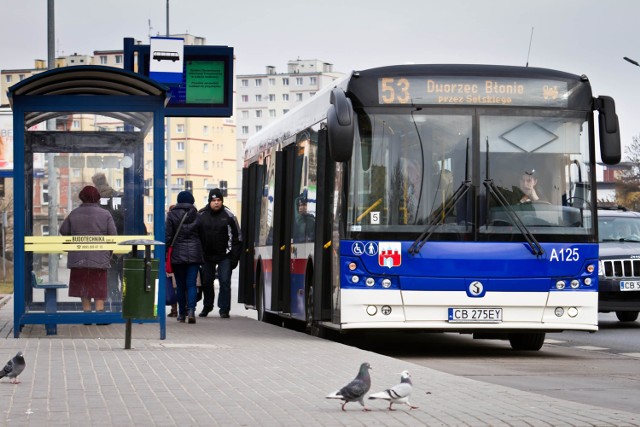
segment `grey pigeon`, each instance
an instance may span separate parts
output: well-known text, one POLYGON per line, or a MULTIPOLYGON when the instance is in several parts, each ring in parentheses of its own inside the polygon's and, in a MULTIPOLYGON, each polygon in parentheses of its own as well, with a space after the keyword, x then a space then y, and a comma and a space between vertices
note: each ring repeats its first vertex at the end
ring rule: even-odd
POLYGON ((9 360, 0 373, 0 378, 6 377, 11 378, 11 383, 16 384, 21 383, 17 379, 18 375, 20 375, 24 369, 26 365, 23 355, 23 353, 19 351, 11 360, 9 360))
POLYGON ((361 364, 358 374, 350 383, 325 397, 328 399, 336 399, 343 400, 342 409, 345 412, 345 405, 349 402, 359 402, 363 407, 365 412, 371 410, 364 405, 364 397, 371 387, 371 379, 369 373, 371 367, 369 363, 366 362, 361 364))
POLYGON ((411 405, 409 401, 412 391, 412 385, 411 376, 409 372, 405 370, 401 374, 401 382, 393 387, 377 393, 371 394, 369 399, 381 399, 389 401, 389 411, 395 411, 392 407, 393 403, 406 404, 412 409, 417 409, 418 407, 411 405))

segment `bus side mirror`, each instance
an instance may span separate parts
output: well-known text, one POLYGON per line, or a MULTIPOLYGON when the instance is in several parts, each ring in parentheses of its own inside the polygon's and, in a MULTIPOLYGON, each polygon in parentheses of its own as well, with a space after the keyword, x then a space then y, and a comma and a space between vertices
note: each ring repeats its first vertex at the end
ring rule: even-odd
POLYGON ((603 163, 610 165, 614 165, 619 163, 621 159, 621 149, 619 125, 618 117, 615 110, 615 102, 611 97, 605 96, 600 96, 595 100, 599 116, 599 132, 601 156, 603 163))
POLYGON ((353 107, 351 101, 340 88, 334 88, 331 93, 330 98, 331 105, 329 107, 327 114, 327 125, 329 148, 330 155, 333 161, 340 162, 344 162, 349 160, 352 155, 355 124, 353 107))

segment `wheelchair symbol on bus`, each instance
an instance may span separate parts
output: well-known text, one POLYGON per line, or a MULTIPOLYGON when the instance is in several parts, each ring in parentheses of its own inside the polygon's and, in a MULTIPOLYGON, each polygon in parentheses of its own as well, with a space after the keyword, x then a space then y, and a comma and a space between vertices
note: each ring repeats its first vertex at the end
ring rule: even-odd
POLYGON ((364 246, 365 245, 361 242, 357 241, 352 244, 352 253, 355 255, 359 256, 363 254, 365 249, 364 246))

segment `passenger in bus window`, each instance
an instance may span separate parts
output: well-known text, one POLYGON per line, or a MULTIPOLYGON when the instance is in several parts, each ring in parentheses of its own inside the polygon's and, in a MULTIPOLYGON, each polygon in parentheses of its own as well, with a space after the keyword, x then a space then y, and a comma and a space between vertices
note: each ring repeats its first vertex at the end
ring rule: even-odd
POLYGON ((296 210, 293 238, 295 242, 313 241, 315 236, 315 219, 314 215, 308 212, 308 200, 306 196, 302 195, 296 199, 296 210))
MULTIPOLYGON (((102 313, 105 309, 104 302, 107 297, 107 271, 111 266, 111 251, 105 250, 91 250, 87 251, 69 251, 67 265, 70 270, 69 297, 79 297, 82 302, 83 312, 90 312, 93 299, 95 303, 95 310, 102 313)), ((116 225, 111 214, 99 206, 100 194, 95 186, 86 186, 78 193, 82 204, 70 212, 62 224, 59 231, 61 235, 72 236, 94 236, 117 235, 116 225)))
POLYGON ((203 308, 199 316, 204 318, 213 310, 214 300, 214 280, 217 270, 217 277, 219 281, 219 287, 218 305, 220 318, 230 319, 229 313, 231 306, 231 282, 232 270, 237 267, 242 249, 242 235, 237 219, 230 209, 223 204, 223 195, 221 189, 215 188, 210 191, 208 205, 199 211, 200 225, 199 233, 204 253, 204 261, 201 287, 203 296, 203 308))
POLYGON ((540 196, 539 192, 536 187, 538 180, 535 174, 535 170, 532 170, 524 172, 521 176, 519 186, 516 190, 516 192, 519 196, 518 203, 528 203, 535 202, 540 200, 540 196))

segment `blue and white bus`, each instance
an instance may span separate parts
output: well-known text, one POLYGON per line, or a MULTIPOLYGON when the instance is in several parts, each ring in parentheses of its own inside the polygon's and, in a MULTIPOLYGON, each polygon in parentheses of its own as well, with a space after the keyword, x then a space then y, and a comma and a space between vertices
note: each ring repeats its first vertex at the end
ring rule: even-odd
POLYGON ((260 320, 293 319, 302 322, 312 334, 327 328, 343 331, 373 329, 458 332, 509 340, 513 349, 539 350, 547 333, 568 330, 596 331, 598 326, 598 257, 595 184, 596 142, 599 138, 600 159, 607 165, 620 161, 620 139, 614 101, 608 96, 593 97, 588 77, 541 68, 471 65, 400 65, 356 71, 323 90, 248 140, 244 157, 242 223, 247 246, 241 262, 239 302, 257 309, 260 320), (523 179, 535 184, 535 192, 521 189, 523 179))

